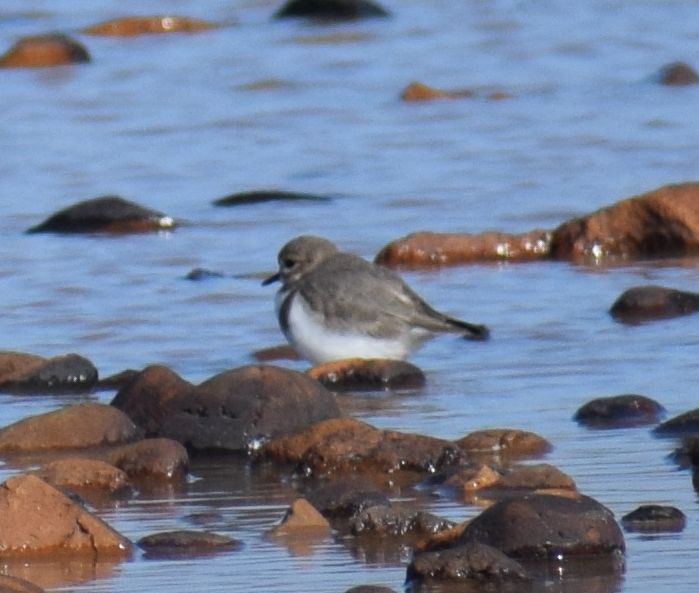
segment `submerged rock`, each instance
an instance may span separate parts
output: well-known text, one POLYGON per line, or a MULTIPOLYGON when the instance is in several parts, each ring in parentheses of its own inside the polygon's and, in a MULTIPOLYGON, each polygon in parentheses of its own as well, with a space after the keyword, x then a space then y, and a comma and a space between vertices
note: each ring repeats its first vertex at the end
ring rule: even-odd
POLYGON ((633 394, 624 394, 616 396, 597 398, 588 402, 579 408, 574 416, 574 420, 583 425, 593 428, 620 428, 640 426, 658 423, 666 411, 660 404, 651 398, 645 396, 633 394))
POLYGON ((144 550, 147 558, 172 558, 193 557, 241 549, 243 543, 233 538, 215 533, 183 530, 163 532, 144 537, 137 541, 138 546, 144 550))
POLYGON ((415 389, 424 386, 426 379, 424 373, 416 366, 405 361, 374 359, 356 359, 342 360, 318 365, 309 370, 307 374, 317 380, 329 389, 336 391, 365 391, 415 389))
POLYGON ((673 417, 663 422, 654 428, 653 432, 656 436, 665 437, 693 436, 699 432, 699 408, 697 408, 673 417))
POLYGON ((623 516, 621 520, 622 525, 627 531, 634 532, 648 533, 671 532, 680 532, 684 530, 686 522, 686 517, 684 513, 675 507, 658 505, 642 505, 633 511, 623 516))
POLYGON ((353 20, 376 17, 387 17, 391 14, 380 5, 370 0, 289 0, 274 13, 273 18, 277 19, 288 18, 306 18, 327 21, 338 21, 353 20))
POLYGON ((177 224, 172 218, 160 212, 146 208, 119 196, 112 195, 92 199, 79 202, 56 213, 38 225, 28 229, 28 233, 52 232, 57 233, 135 233, 173 229, 177 224))
POLYGON ((699 84, 699 75, 693 67, 684 62, 677 61, 665 65, 661 68, 655 77, 658 83, 670 86, 682 86, 699 84))
POLYGON ((127 415, 111 406, 98 403, 88 403, 66 407, 55 411, 26 418, 0 429, 0 452, 15 452, 44 451, 54 449, 68 449, 87 448, 127 443, 139 438, 141 433, 127 415))
POLYGON ((335 480, 325 485, 315 488, 306 495, 308 502, 325 517, 331 519, 348 519, 359 514, 364 509, 381 506, 387 507, 391 506, 390 500, 376 484, 370 480, 358 477, 335 480))
POLYGON ((277 201, 291 202, 304 201, 327 202, 331 201, 331 197, 325 195, 279 190, 253 190, 244 192, 235 193, 218 199, 212 203, 216 206, 235 206, 255 204, 277 201))
POLYGON ((82 63, 90 62, 90 57, 86 48, 79 42, 65 35, 57 33, 23 36, 4 54, 0 58, 0 68, 37 68, 82 63))
POLYGON ((93 558, 103 556, 129 556, 133 550, 131 542, 100 520, 38 477, 31 475, 23 475, 10 478, 0 486, 0 509, 0 547, 4 557, 40 555, 45 557, 59 555, 83 555, 93 558))
POLYGON ((610 310, 611 316, 616 320, 623 323, 635 324, 649 321, 672 318, 691 314, 699 311, 699 294, 695 293, 671 289, 659 286, 640 286, 628 289, 615 301, 610 310))
POLYGON ((85 458, 67 458, 49 462, 41 466, 35 473, 46 482, 57 488, 73 490, 100 490, 112 492, 128 486, 129 482, 127 474, 113 465, 100 460, 85 458))
POLYGON ((479 235, 461 234, 448 234, 424 232, 415 233, 384 246, 375 257, 375 263, 393 267, 416 267, 460 264, 487 261, 532 261, 546 258, 549 253, 549 232, 541 230, 535 230, 521 235, 510 235, 502 233, 484 233, 479 235))
POLYGON ((138 16, 116 19, 103 22, 84 28, 81 32, 92 35, 113 36, 135 36, 139 35, 184 32, 190 33, 209 30, 218 27, 219 25, 195 18, 170 15, 163 16, 138 16))
POLYGON ((266 365, 250 365, 220 373, 195 387, 164 366, 147 367, 117 393, 111 404, 127 414, 152 437, 168 437, 193 450, 214 450, 243 451, 254 450, 267 440, 293 433, 321 420, 340 416, 340 411, 332 394, 316 381, 299 372, 266 365))
POLYGON ((576 556, 623 554, 625 547, 623 535, 611 511, 590 497, 579 495, 573 497, 544 494, 531 494, 499 502, 488 508, 470 522, 456 540, 457 545, 478 542, 492 546, 509 556, 524 559, 562 558, 576 556))

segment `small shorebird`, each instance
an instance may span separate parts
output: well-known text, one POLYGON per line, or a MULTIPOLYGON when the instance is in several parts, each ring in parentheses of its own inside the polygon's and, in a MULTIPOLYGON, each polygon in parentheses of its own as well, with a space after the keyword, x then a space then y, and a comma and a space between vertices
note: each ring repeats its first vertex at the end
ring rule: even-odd
POLYGON ((278 255, 279 271, 264 281, 263 286, 281 280, 282 285, 276 296, 275 305, 280 326, 287 339, 299 354, 315 364, 356 357, 364 358, 403 359, 429 339, 440 333, 455 333, 471 339, 485 340, 490 334, 486 326, 459 320, 436 311, 417 295, 395 272, 350 253, 342 252, 329 240, 317 236, 305 235, 294 238, 283 247, 278 255))

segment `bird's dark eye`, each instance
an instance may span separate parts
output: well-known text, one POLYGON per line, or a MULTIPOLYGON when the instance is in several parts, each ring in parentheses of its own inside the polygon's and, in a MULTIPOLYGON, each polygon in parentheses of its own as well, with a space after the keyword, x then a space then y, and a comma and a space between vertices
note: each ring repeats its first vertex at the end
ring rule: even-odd
POLYGON ((283 259, 281 263, 284 268, 290 268, 294 267, 295 263, 294 259, 289 258, 285 258, 287 259, 283 259))

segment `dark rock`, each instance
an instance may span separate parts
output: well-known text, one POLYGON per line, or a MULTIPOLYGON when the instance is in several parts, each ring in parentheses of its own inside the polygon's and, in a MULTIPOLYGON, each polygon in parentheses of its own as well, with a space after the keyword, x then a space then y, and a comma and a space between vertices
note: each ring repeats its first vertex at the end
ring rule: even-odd
POLYGON ((274 201, 291 201, 289 202, 305 201, 328 202, 332 200, 329 196, 279 190, 256 190, 232 194, 216 200, 212 203, 216 206, 236 206, 263 203, 274 201))
POLYGON ((187 452, 183 445, 171 439, 153 438, 114 448, 107 452, 106 457, 109 462, 123 471, 131 478, 140 478, 145 477, 163 479, 176 479, 184 477, 188 469, 189 459, 187 452))
POLYGON ((81 43, 65 35, 56 33, 51 33, 21 37, 4 55, 0 56, 0 68, 13 68, 18 67, 37 68, 90 62, 90 57, 88 51, 81 43))
POLYGON ((685 514, 677 508, 671 506, 649 505, 643 505, 622 517, 621 522, 625 530, 632 532, 652 533, 663 532, 680 532, 684 530, 686 522, 685 514))
POLYGON ((420 536, 425 536, 452 528, 456 524, 452 522, 423 511, 411 512, 384 505, 379 505, 362 509, 349 520, 349 532, 354 535, 370 534, 376 536, 402 536, 409 534, 420 536))
POLYGON ((66 407, 52 412, 26 418, 0 429, 0 452, 43 451, 54 449, 64 449, 87 448, 127 443, 140 437, 140 431, 124 413, 108 405, 96 403, 88 403, 66 407))
POLYGON ((660 84, 672 86, 678 86, 693 85, 699 83, 699 75, 693 67, 686 63, 678 61, 664 65, 659 71, 656 78, 660 84))
POLYGON ((118 196, 111 195, 92 199, 79 202, 54 214, 40 224, 28 229, 28 233, 48 232, 61 233, 122 233, 155 231, 174 228, 176 224, 172 218, 160 212, 146 208, 118 196))
POLYGON ((148 34, 155 34, 185 32, 189 33, 209 30, 218 27, 219 25, 194 18, 169 15, 163 16, 144 16, 120 18, 103 22, 84 28, 81 32, 93 35, 116 36, 134 36, 148 34))
POLYGON ((383 481, 390 476, 391 482, 400 478, 408 480, 420 474, 431 473, 460 463, 464 457, 463 451, 452 442, 427 436, 380 430, 352 418, 341 418, 320 422, 296 434, 271 441, 264 446, 264 455, 279 461, 296 463, 302 473, 319 477, 337 474, 351 474, 363 472, 383 481))
POLYGON ((340 412, 332 394, 316 381, 301 373, 272 366, 251 365, 220 373, 195 387, 164 367, 148 367, 119 391, 111 403, 129 415, 135 423, 144 428, 147 435, 171 438, 194 450, 251 451, 267 440, 294 433, 318 421, 339 416, 340 412))
POLYGON ((458 446, 469 453, 480 454, 484 453, 511 461, 517 459, 528 459, 541 457, 550 452, 553 448, 552 444, 544 438, 534 433, 515 429, 486 429, 473 432, 455 441, 458 446))
POLYGON ((332 519, 347 519, 358 514, 364 509, 381 506, 390 507, 390 500, 374 483, 369 480, 361 478, 350 478, 333 481, 306 494, 307 501, 325 517, 332 519))
POLYGON ((466 580, 485 581, 504 579, 512 579, 521 580, 531 578, 526 570, 517 562, 493 547, 476 542, 457 546, 450 549, 418 553, 414 555, 407 569, 406 581, 462 581, 466 580))
POLYGON ((185 277, 186 280, 196 281, 200 281, 215 278, 222 278, 223 274, 222 273, 209 270, 202 268, 195 268, 190 271, 185 277))
POLYGON ((495 503, 472 520, 456 540, 458 544, 478 542, 492 546, 511 557, 532 559, 577 556, 618 554, 625 552, 625 545, 623 535, 611 511, 590 497, 579 495, 573 497, 544 494, 533 494, 495 503))
POLYGON ((459 234, 445 234, 425 232, 415 233, 384 246, 375 257, 375 263, 391 267, 409 267, 413 268, 452 265, 488 261, 528 261, 544 259, 549 255, 550 232, 542 230, 537 230, 521 235, 509 235, 501 233, 484 233, 479 235, 459 234))
POLYGON ((10 478, 0 486, 0 507, 3 511, 0 515, 0 546, 5 561, 10 557, 40 555, 44 558, 59 555, 82 555, 91 558, 109 556, 129 556, 132 551, 132 543, 96 517, 36 476, 23 475, 10 478))
POLYGON ((662 423, 654 428, 652 433, 657 436, 666 437, 692 436, 699 433, 699 409, 694 409, 671 418, 662 423))
POLYGON ((649 397, 633 394, 625 394, 616 396, 597 398, 588 402, 579 408, 574 416, 574 420, 583 425, 593 428, 622 428, 640 426, 658 423, 665 413, 665 409, 657 402, 649 397))
POLYGON ((11 378, 4 380, 0 383, 0 391, 19 394, 43 394, 88 393, 92 391, 98 382, 98 372, 92 362, 77 354, 69 354, 44 360, 23 374, 16 375, 11 378))
POLYGON ((425 385, 426 379, 424 373, 416 366, 405 361, 372 359, 347 359, 318 365, 309 370, 307 374, 317 380, 329 389, 336 391, 365 391, 388 390, 417 389, 425 385))
POLYGON ((384 586, 368 585, 359 585, 349 589, 344 593, 396 593, 396 591, 390 588, 384 586))
POLYGON ((141 538, 136 544, 145 551, 146 558, 171 558, 192 557, 237 550, 243 546, 241 541, 215 533, 183 530, 163 532, 141 538))
POLYGON ((328 21, 335 21, 354 20, 375 17, 387 17, 391 14, 380 5, 370 0, 290 0, 274 13, 273 18, 277 19, 286 18, 296 18, 300 17, 328 21))
POLYGON ((553 258, 576 261, 617 259, 624 261, 635 258, 655 258, 699 252, 699 182, 665 186, 650 192, 623 200, 584 217, 569 220, 554 230, 552 234, 550 254, 553 258))
POLYGON ((636 324, 649 321, 667 319, 688 315, 699 311, 699 294, 656 286, 639 286, 627 290, 615 301, 610 310, 610 315, 616 320, 623 323, 636 324))

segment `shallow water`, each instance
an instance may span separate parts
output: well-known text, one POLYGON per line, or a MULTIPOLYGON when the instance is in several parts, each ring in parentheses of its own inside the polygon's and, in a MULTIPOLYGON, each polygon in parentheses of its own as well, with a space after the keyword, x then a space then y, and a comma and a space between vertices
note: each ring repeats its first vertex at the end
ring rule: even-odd
MULTIPOLYGON (((698 87, 664 88, 649 80, 662 64, 696 55, 698 6, 687 2, 595 0, 588 2, 383 2, 395 15, 389 20, 322 26, 269 20, 278 4, 263 0, 232 3, 152 0, 138 5, 140 14, 173 13, 237 24, 202 34, 111 39, 79 35, 77 28, 125 14, 111 2, 15 0, 0 7, 0 39, 6 48, 20 35, 58 30, 74 34, 91 51, 92 64, 58 69, 1 71, 0 112, 4 114, 0 146, 4 198, 0 203, 1 348, 51 356, 76 351, 93 360, 103 376, 158 361, 194 383, 252 360, 252 352, 282 341, 272 310, 273 288, 260 286, 258 274, 274 269, 277 249, 294 235, 312 231, 370 259, 387 242, 417 230, 518 232, 554 226, 566 219, 664 184, 696 179, 699 148, 698 87), (24 235, 24 230, 73 202, 113 192, 190 223, 171 233, 113 238, 24 235), (335 195, 331 203, 270 203, 231 208, 213 208, 211 201, 237 191, 271 188, 335 195), (418 104, 401 103, 399 94, 413 79, 445 89, 473 88, 481 92, 469 99, 418 104), (195 266, 221 271, 225 277, 192 283, 183 278, 195 266), (485 97, 490 90, 507 90, 513 98, 493 102, 485 97)), ((656 398, 672 415, 697 406, 695 317, 629 327, 616 324, 606 312, 620 293, 631 286, 652 283, 696 291, 697 259, 682 259, 611 267, 549 263, 481 265, 404 274, 413 286, 439 309, 491 326, 493 339, 481 345, 445 337, 430 343, 411 359, 428 373, 427 387, 414 393, 341 397, 345 409, 376 426, 453 438, 484 427, 518 427, 545 435, 556 447, 546 459, 572 476, 580 490, 610 507, 618 518, 644 503, 672 504, 688 514, 684 533, 651 537, 627 534, 627 569, 622 579, 600 590, 686 590, 699 582, 697 500, 690 474, 667 460, 675 443, 653 438, 647 428, 591 432, 570 420, 576 409, 592 397, 636 392, 656 398)), ((198 461, 188 488, 148 492, 97 512, 132 541, 158 530, 193 527, 189 514, 214 512, 204 527, 242 539, 245 549, 211 558, 173 561, 136 559, 121 563, 8 566, 7 571, 59 590, 245 591, 262 586, 268 592, 342 591, 356 584, 378 583, 401 589, 408 555, 362 549, 356 542, 327 539, 299 551, 262 536, 281 518, 295 491, 273 473, 230 462, 198 461)), ((4 424, 82 399, 0 395, 4 424)), ((435 499, 431 509, 459 521, 480 509, 435 499)), ((548 590, 574 591, 576 581, 551 579, 548 590)), ((111 392, 88 396, 108 403, 111 392)))

